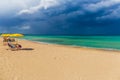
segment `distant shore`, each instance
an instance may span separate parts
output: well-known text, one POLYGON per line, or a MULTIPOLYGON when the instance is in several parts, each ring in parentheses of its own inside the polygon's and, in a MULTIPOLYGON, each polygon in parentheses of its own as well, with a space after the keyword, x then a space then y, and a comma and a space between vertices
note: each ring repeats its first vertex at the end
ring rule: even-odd
POLYGON ((24 49, 23 50, 15 51, 7 50, 8 48, 8 46, 3 46, 1 37, 0 39, 0 43, 1 41, 0 48, 0 80, 119 80, 120 78, 119 73, 120 75, 120 51, 107 50, 90 48, 74 47, 61 45, 53 44, 47 44, 34 42, 26 40, 18 40, 19 44, 21 44, 22 45, 24 49), (27 49, 31 49, 32 50, 27 50, 27 49))

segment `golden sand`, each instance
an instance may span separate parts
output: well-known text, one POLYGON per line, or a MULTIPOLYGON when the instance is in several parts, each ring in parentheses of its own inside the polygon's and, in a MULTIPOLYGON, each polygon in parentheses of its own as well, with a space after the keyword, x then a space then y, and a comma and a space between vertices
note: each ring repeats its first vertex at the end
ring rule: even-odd
POLYGON ((22 44, 23 48, 32 48, 35 50, 21 50, 17 51, 5 50, 9 47, 2 45, 2 39, 0 39, 1 44, 0 45, 0 80, 120 80, 120 52, 118 51, 109 51, 93 49, 83 48, 79 48, 64 46, 48 44, 37 43, 29 41, 24 40, 20 40, 19 43, 22 44))

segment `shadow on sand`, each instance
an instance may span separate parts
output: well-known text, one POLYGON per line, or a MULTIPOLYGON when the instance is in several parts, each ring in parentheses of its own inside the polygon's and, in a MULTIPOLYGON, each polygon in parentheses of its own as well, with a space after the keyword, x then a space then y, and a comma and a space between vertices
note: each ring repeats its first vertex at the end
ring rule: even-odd
POLYGON ((32 48, 21 48, 23 49, 19 49, 22 50, 35 50, 32 48))

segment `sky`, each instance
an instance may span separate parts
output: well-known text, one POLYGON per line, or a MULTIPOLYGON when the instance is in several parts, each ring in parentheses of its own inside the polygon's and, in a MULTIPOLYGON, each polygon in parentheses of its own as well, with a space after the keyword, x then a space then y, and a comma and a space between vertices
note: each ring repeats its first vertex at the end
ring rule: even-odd
POLYGON ((34 34, 63 34, 82 35, 120 35, 120 0, 0 0, 0 33, 15 33, 34 34))

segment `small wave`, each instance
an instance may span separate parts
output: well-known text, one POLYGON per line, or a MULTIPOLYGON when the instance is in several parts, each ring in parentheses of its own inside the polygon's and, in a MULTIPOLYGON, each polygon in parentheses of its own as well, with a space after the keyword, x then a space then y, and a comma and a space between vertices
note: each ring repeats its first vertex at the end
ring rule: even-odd
POLYGON ((37 41, 25 39, 21 39, 23 40, 32 41, 33 42, 45 44, 52 44, 61 45, 73 47, 78 47, 85 48, 98 49, 104 50, 115 51, 120 51, 120 49, 110 48, 102 48, 96 47, 84 46, 76 45, 72 44, 74 45, 65 44, 53 43, 47 42, 37 41))

